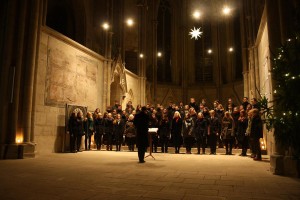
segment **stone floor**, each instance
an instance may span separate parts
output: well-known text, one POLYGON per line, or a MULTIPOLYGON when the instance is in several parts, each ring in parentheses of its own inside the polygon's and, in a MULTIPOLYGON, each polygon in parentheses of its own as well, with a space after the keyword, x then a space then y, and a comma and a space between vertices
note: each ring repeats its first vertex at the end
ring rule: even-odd
POLYGON ((272 175, 269 170, 269 161, 266 155, 262 161, 254 161, 248 157, 241 157, 237 155, 227 156, 220 152, 216 155, 176 154, 164 154, 158 153, 154 154, 155 160, 150 157, 146 158, 146 163, 142 164, 137 163, 137 152, 128 152, 87 151, 74 154, 69 153, 59 154, 40 155, 33 159, 13 160, 0 160, 0 199, 6 200, 10 199, 55 200, 63 200, 68 199, 77 200, 120 199, 125 200, 146 199, 170 199, 174 200, 207 199, 211 200, 226 199, 300 199, 300 179, 272 175))

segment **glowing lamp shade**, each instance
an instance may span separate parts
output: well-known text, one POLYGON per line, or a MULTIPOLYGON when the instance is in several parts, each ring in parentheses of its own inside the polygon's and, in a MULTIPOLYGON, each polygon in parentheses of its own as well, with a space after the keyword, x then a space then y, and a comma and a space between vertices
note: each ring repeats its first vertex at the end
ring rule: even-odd
POLYGON ((161 51, 160 53, 159 51, 157 54, 158 57, 161 57, 162 55, 161 51))
POLYGON ((141 58, 145 57, 144 56, 142 53, 138 56, 141 58))

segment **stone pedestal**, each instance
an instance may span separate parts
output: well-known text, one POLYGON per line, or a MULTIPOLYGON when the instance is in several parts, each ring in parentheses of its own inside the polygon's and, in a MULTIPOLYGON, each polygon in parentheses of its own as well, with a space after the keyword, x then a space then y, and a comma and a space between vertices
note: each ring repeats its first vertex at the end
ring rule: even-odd
POLYGON ((282 175, 291 177, 300 178, 300 161, 294 157, 290 156, 276 155, 271 155, 270 158, 270 170, 273 174, 278 175, 282 175))
POLYGON ((35 156, 35 144, 33 143, 22 143, 18 144, 5 144, 0 146, 0 159, 17 159, 30 158, 34 158, 35 156))
POLYGON ((286 156, 283 158, 284 170, 284 174, 285 176, 294 177, 300 178, 300 160, 292 156, 286 156))
POLYGON ((270 158, 270 171, 274 174, 279 175, 283 175, 284 173, 284 164, 283 159, 284 161, 284 156, 282 155, 271 155, 270 158))

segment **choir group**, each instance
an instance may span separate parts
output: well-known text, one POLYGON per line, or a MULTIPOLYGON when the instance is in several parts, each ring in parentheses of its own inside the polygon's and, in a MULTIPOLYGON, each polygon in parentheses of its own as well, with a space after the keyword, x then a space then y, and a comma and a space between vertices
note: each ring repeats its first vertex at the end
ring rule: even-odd
MULTIPOLYGON (((170 146, 174 147, 176 154, 180 153, 180 148, 185 147, 186 153, 191 154, 192 147, 197 147, 197 154, 205 154, 206 147, 210 147, 210 155, 215 155, 217 147, 226 149, 226 155, 232 155, 232 148, 241 148, 242 152, 239 156, 246 156, 248 147, 251 149, 251 157, 255 160, 261 160, 261 152, 259 139, 263 137, 262 121, 260 115, 258 101, 253 97, 249 103, 248 98, 244 97, 241 105, 237 106, 233 103, 230 97, 225 107, 218 100, 214 101, 210 109, 205 99, 202 99, 201 103, 197 104, 194 98, 190 98, 190 102, 187 106, 181 102, 177 105, 170 101, 168 108, 161 105, 152 106, 148 103, 146 106, 149 117, 149 128, 158 128, 157 134, 151 134, 153 152, 158 152, 160 146, 160 152, 167 153, 170 146)), ((75 113, 70 116, 68 124, 68 131, 70 135, 70 149, 72 153, 80 152, 82 136, 85 136, 85 150, 91 150, 92 135, 94 136, 94 140, 97 150, 101 150, 102 145, 106 145, 106 151, 112 151, 115 144, 115 151, 121 151, 122 146, 127 145, 130 152, 134 151, 136 144, 136 130, 134 124, 134 118, 137 113, 141 112, 141 104, 134 108, 131 101, 128 102, 125 109, 116 101, 114 105, 102 113, 98 107, 93 113, 88 112, 85 118, 81 112, 75 113)))

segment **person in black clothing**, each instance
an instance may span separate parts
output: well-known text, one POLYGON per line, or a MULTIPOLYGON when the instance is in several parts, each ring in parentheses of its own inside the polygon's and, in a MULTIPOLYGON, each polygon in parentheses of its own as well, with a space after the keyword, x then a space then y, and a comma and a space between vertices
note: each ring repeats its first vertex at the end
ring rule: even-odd
POLYGON ((233 109, 235 106, 235 105, 232 100, 232 98, 228 98, 228 102, 226 107, 226 111, 229 111, 231 113, 233 109))
POLYGON ((98 114, 95 120, 94 119, 95 129, 95 133, 94 137, 96 145, 97 150, 101 150, 102 141, 102 137, 105 131, 105 120, 102 115, 103 114, 99 113, 98 114))
POLYGON ((167 109, 169 121, 173 121, 172 120, 175 110, 175 104, 174 104, 171 102, 169 102, 169 105, 167 109))
POLYGON ((173 118, 171 128, 171 139, 175 148, 175 153, 178 154, 180 153, 180 146, 181 146, 183 141, 182 136, 182 127, 183 123, 179 112, 177 111, 176 111, 173 118))
POLYGON ((184 110, 184 105, 182 101, 180 103, 179 101, 179 106, 178 106, 181 114, 184 110))
POLYGON ((183 133, 184 141, 186 149, 186 154, 191 154, 191 150, 192 146, 193 145, 195 140, 194 135, 194 123, 193 118, 189 115, 191 114, 186 114, 186 115, 183 122, 183 133))
POLYGON ((163 117, 159 124, 158 135, 159 133, 159 139, 161 146, 161 152, 164 153, 168 153, 168 146, 170 135, 170 123, 167 115, 163 115, 163 117))
POLYGON ((108 113, 106 120, 105 127, 105 131, 107 142, 107 151, 112 151, 113 137, 113 122, 114 118, 112 117, 112 113, 108 113))
POLYGON ((226 148, 226 155, 232 155, 232 150, 234 138, 234 129, 235 125, 234 120, 228 111, 226 111, 224 116, 222 120, 222 131, 221 135, 225 144, 226 148))
POLYGON ((78 111, 75 125, 74 133, 75 131, 76 140, 76 144, 77 152, 81 152, 81 148, 80 150, 82 137, 84 135, 84 131, 83 120, 82 114, 83 113, 79 112, 78 111))
POLYGON ((251 113, 252 118, 250 126, 251 126, 250 133, 250 139, 252 142, 252 152, 254 155, 254 160, 262 160, 261 153, 261 151, 259 139, 262 138, 263 138, 263 124, 261 118, 259 114, 259 110, 257 109, 252 109, 251 111, 252 115, 251 113))
POLYGON ((134 147, 136 138, 136 129, 133 123, 134 119, 134 115, 132 114, 130 114, 128 118, 128 121, 126 122, 125 129, 125 134, 128 147, 129 151, 134 151, 134 147))
POLYGON ((202 112, 204 116, 205 119, 207 119, 211 116, 210 115, 208 107, 204 107, 203 112, 202 112))
POLYGON ((195 99, 196 98, 190 98, 190 102, 189 105, 190 109, 192 106, 194 108, 196 112, 199 112, 199 107, 196 102, 195 99))
POLYGON ((76 142, 76 119, 77 121, 76 117, 76 113, 74 112, 73 112, 70 117, 68 123, 68 129, 70 137, 70 152, 75 153, 76 153, 76 148, 75 150, 76 142))
MULTIPOLYGON (((217 107, 217 110, 215 110, 215 114, 218 119, 219 119, 219 121, 220 125, 224 116, 225 111, 223 105, 219 103, 217 107)), ((220 137, 217 137, 217 141, 218 145, 219 148, 223 148, 224 146, 222 141, 220 137)))
POLYGON ((156 109, 156 113, 155 114, 156 118, 158 121, 159 123, 162 119, 163 115, 162 111, 160 107, 157 107, 156 109))
POLYGON ((148 116, 146 107, 142 107, 141 112, 135 115, 134 122, 134 126, 136 127, 137 135, 136 134, 137 139, 138 155, 139 161, 140 163, 144 163, 145 153, 148 146, 149 145, 148 140, 148 132, 149 118, 149 114, 148 116))
POLYGON ((242 145, 239 144, 239 141, 237 139, 237 125, 240 114, 239 109, 238 107, 234 107, 233 112, 232 111, 231 115, 234 121, 235 127, 234 125, 233 135, 234 133, 233 142, 233 147, 236 148, 237 148, 242 145))
POLYGON ((116 118, 113 122, 113 133, 116 145, 116 151, 121 151, 121 146, 123 142, 123 136, 125 128, 125 121, 121 118, 121 114, 117 114, 116 118))
POLYGON ((215 110, 216 111, 218 107, 219 103, 220 104, 218 100, 215 100, 213 103, 213 110, 215 110))
POLYGON ((253 109, 258 109, 259 112, 260 110, 260 106, 256 98, 252 98, 251 100, 251 104, 253 109))
MULTIPOLYGON (((152 128, 158 128, 158 124, 159 122, 156 117, 156 115, 157 114, 153 113, 150 115, 149 122, 149 126, 147 127, 152 128)), ((158 135, 156 132, 155 134, 151 134, 152 142, 152 152, 153 152, 157 153, 158 139, 158 135)))
POLYGON ((94 121, 92 115, 92 113, 88 112, 85 121, 84 119, 85 135, 85 150, 90 150, 91 148, 91 138, 94 132, 94 121))
POLYGON ((249 105, 248 98, 249 97, 243 97, 243 101, 242 105, 244 110, 246 111, 247 109, 248 103, 249 105))
POLYGON ((199 111, 198 116, 195 125, 195 134, 197 146, 197 154, 200 154, 200 147, 202 147, 202 154, 205 154, 205 150, 207 142, 207 127, 208 129, 207 119, 204 118, 204 115, 200 112, 199 111))
POLYGON ((113 109, 117 110, 120 104, 119 105, 119 101, 115 100, 115 103, 113 107, 112 105, 112 110, 115 110, 113 109))
POLYGON ((240 156, 245 156, 247 155, 247 151, 249 144, 248 136, 246 134, 246 130, 248 126, 248 120, 247 115, 245 110, 241 110, 240 113, 240 115, 237 122, 237 137, 239 142, 242 146, 242 154, 241 152, 240 156))
POLYGON ((210 148, 211 150, 210 154, 212 155, 216 155, 216 147, 217 139, 219 136, 221 129, 219 118, 215 117, 215 112, 216 111, 212 110, 210 112, 210 118, 208 118, 209 125, 208 132, 210 144, 210 148))

